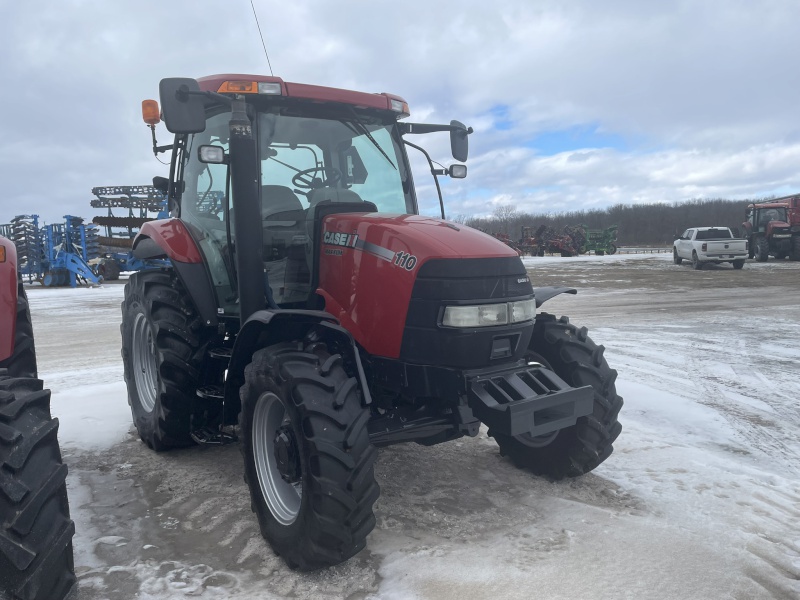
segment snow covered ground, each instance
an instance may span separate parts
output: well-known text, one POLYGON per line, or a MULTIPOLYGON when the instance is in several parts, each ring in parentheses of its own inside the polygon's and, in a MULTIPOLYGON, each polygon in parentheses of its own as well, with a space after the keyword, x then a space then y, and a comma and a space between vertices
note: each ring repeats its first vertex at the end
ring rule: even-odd
POLYGON ((552 299, 544 308, 588 327, 593 338, 606 346, 609 363, 619 371, 618 388, 626 401, 620 417, 624 429, 608 462, 582 479, 553 483, 524 474, 498 455, 494 441, 482 435, 430 448, 409 444, 382 449, 375 470, 383 493, 375 508, 378 522, 365 551, 343 565, 310 575, 289 571, 262 540, 250 509, 238 447, 196 448, 161 454, 150 452, 132 431, 119 351, 121 283, 77 290, 29 288, 42 377, 53 392, 53 412, 61 421, 60 438, 70 473, 68 482, 76 535, 77 598, 312 598, 451 599, 459 598, 704 599, 800 598, 800 305, 800 262, 748 263, 742 272, 723 265, 699 271, 672 265, 670 255, 619 255, 611 257, 525 258, 535 285, 576 285, 581 293, 552 299))

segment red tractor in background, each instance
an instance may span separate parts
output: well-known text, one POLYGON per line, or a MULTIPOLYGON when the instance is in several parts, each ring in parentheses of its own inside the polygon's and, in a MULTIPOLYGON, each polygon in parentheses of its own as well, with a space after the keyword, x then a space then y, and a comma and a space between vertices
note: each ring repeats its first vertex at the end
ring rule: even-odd
POLYGON ((72 552, 73 523, 69 514, 66 485, 67 466, 63 465, 57 439, 58 421, 50 415, 50 392, 38 378, 32 326, 26 294, 18 274, 16 247, 10 240, 0 236, 0 597, 29 600, 60 600, 69 592, 75 581, 72 552))
POLYGON ((478 434, 481 422, 514 464, 552 479, 579 476, 597 467, 610 455, 621 428, 617 418, 623 401, 614 388, 616 375, 585 329, 535 309, 558 293, 577 293, 573 288, 533 288, 517 251, 491 236, 445 220, 438 176, 465 177, 464 164, 436 169, 426 151, 407 140, 408 135, 448 132, 454 159, 467 160, 469 129, 455 120, 446 125, 410 123, 408 105, 401 97, 287 82, 279 78, 253 75, 216 75, 199 79, 171 78, 160 82, 161 109, 152 99, 143 103, 145 122, 152 127, 154 152, 172 151, 169 178, 156 177, 153 184, 167 194, 172 218, 144 223, 132 249, 140 259, 169 258, 171 267, 132 274, 122 303, 122 353, 132 415, 142 441, 155 450, 240 439, 246 479, 262 534, 290 567, 308 570, 341 563, 361 550, 375 524, 373 505, 380 494, 373 470, 377 447, 409 441, 430 445, 478 434), (406 148, 424 153, 438 190, 442 219, 421 216, 406 148), (162 119, 175 137, 171 145, 158 146, 154 127, 162 119))
POLYGON ((760 262, 766 262, 771 255, 780 260, 788 257, 794 261, 800 260, 800 195, 794 195, 767 201, 749 204, 746 210, 746 220, 743 224, 743 235, 749 242, 748 246, 750 257, 760 262))

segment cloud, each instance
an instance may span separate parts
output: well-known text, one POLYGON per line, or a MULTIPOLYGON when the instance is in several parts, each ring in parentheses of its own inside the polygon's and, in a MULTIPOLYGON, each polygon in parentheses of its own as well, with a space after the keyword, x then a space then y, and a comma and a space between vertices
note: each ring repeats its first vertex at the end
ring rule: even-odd
MULTIPOLYGON (((796 55, 794 27, 800 20, 800 4, 789 0, 743 2, 670 0, 653 4, 629 0, 559 2, 555 0, 464 1, 457 4, 411 1, 403 3, 254 0, 275 74, 287 80, 398 94, 410 101, 413 121, 448 122, 453 117, 473 126, 469 178, 443 182, 449 213, 489 214, 501 198, 516 202, 520 210, 596 207, 618 202, 677 201, 700 196, 749 197, 796 189, 800 129, 793 100, 800 90, 800 75, 790 60, 796 55)), ((158 81, 165 76, 199 76, 220 72, 268 72, 249 1, 106 2, 99 0, 51 1, 4 4, 0 11, 0 33, 7 51, 0 72, 4 85, 0 103, 5 118, 0 158, 5 177, 0 223, 20 212, 38 212, 51 221, 67 213, 90 217, 89 197, 92 186, 145 183, 165 170, 151 155, 149 133, 139 118, 140 100, 156 96, 158 81)), ((430 214, 439 210, 435 192, 424 164, 416 176, 423 209, 430 214)), ((440 162, 449 163, 447 135, 418 138, 440 162)), ((161 127, 159 141, 166 143, 169 135, 161 127)))

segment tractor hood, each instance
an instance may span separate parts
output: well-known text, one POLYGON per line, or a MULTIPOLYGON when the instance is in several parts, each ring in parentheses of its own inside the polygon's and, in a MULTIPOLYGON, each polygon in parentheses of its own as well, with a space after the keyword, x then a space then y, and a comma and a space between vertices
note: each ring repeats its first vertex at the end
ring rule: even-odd
POLYGON ((517 252, 491 236, 466 226, 434 218, 415 215, 390 216, 376 213, 347 213, 327 216, 322 223, 319 244, 319 284, 316 292, 325 299, 325 310, 336 316, 370 354, 391 358, 399 357, 407 312, 418 270, 428 261, 445 259, 454 261, 453 268, 462 271, 477 261, 495 261, 504 268, 513 261, 515 270, 524 275, 525 271, 517 252))

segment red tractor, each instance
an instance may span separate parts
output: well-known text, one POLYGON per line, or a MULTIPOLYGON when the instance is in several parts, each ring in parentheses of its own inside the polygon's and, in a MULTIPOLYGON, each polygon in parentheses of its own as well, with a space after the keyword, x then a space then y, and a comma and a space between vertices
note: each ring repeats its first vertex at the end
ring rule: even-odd
POLYGON ((778 259, 783 259, 787 257, 794 261, 800 260, 800 195, 795 195, 768 201, 750 204, 746 209, 746 220, 743 224, 744 237, 750 241, 748 245, 750 257, 760 262, 766 262, 770 255, 778 259))
POLYGON ((16 248, 10 240, 0 236, 0 597, 30 600, 60 600, 69 592, 75 581, 72 552, 73 523, 69 514, 66 485, 67 466, 63 465, 57 439, 58 421, 50 415, 50 392, 38 378, 32 327, 26 294, 18 274, 16 248))
POLYGON ((533 288, 517 251, 491 236, 451 222, 437 218, 421 216, 406 148, 424 153, 438 189, 439 176, 466 177, 464 164, 436 169, 426 151, 407 140, 412 135, 448 131, 455 160, 467 160, 469 128, 454 120, 447 125, 409 123, 408 105, 401 97, 287 82, 275 76, 217 75, 199 79, 171 78, 160 82, 161 110, 153 100, 143 102, 145 121, 153 130, 153 152, 171 151, 170 176, 153 180, 168 196, 172 218, 144 223, 132 249, 138 259, 169 258, 172 267, 132 274, 123 299, 122 350, 132 416, 142 441, 155 450, 240 439, 246 479, 262 534, 291 567, 308 570, 341 563, 361 550, 375 524, 373 505, 380 494, 373 470, 377 447, 409 441, 430 445, 478 434, 481 422, 514 464, 552 479, 583 475, 607 459, 621 428, 617 418, 623 400, 615 393, 615 374, 585 329, 535 309, 548 299, 572 288, 533 288), (157 146, 154 126, 162 119, 175 137, 172 145, 157 146))

